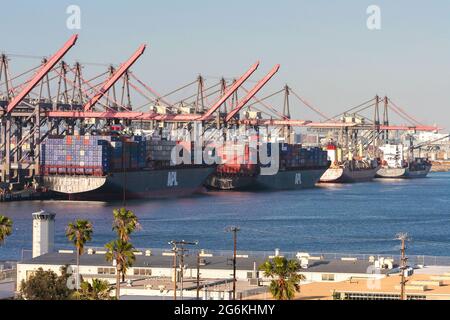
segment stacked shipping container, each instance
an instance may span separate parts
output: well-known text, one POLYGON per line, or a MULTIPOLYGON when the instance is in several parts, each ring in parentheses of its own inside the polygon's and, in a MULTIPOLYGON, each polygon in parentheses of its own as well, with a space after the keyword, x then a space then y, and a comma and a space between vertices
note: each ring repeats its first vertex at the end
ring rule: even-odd
MULTIPOLYGON (((310 148, 303 148, 301 144, 293 144, 279 143, 279 152, 280 168, 286 169, 295 168, 313 168, 326 166, 328 165, 327 152, 318 147, 310 148)), ((268 156, 271 157, 271 145, 269 142, 266 147, 267 147, 268 156)))
POLYGON ((44 174, 70 174, 93 175, 102 175, 110 170, 110 156, 109 137, 101 136, 54 136, 48 138, 41 146, 41 153, 40 160, 42 168, 44 174))
POLYGON ((151 168, 166 167, 170 166, 172 149, 177 145, 177 142, 160 140, 146 140, 140 136, 129 137, 119 136, 54 136, 49 138, 41 145, 41 166, 44 174, 97 175, 104 175, 110 172, 119 172, 125 170, 137 170, 145 168, 151 168))
POLYGON ((236 174, 245 174, 249 175, 255 173, 257 168, 256 163, 256 158, 252 162, 249 145, 248 144, 244 144, 229 142, 225 142, 223 147, 217 149, 217 154, 224 164, 217 167, 217 173, 236 174))
MULTIPOLYGON (((279 143, 279 163, 281 169, 302 168, 314 168, 328 166, 327 152, 318 147, 314 148, 304 148, 299 144, 293 144, 279 143)), ((225 163, 218 166, 217 171, 219 173, 238 174, 252 174, 256 172, 257 165, 255 165, 256 160, 250 161, 250 150, 248 144, 233 144, 227 143, 218 152, 219 155, 225 163)), ((262 146, 267 150, 267 156, 272 158, 272 143, 267 143, 262 146)), ((271 165, 269 164, 262 165, 263 161, 259 160, 259 165, 263 167, 267 167, 271 165)))
POLYGON ((176 142, 174 141, 167 141, 161 140, 159 141, 149 140, 144 142, 146 142, 147 155, 149 160, 158 161, 169 161, 170 163, 172 150, 176 147, 176 142))
POLYGON ((111 171, 130 170, 135 170, 144 168, 146 165, 146 146, 145 142, 142 137, 136 136, 131 139, 126 139, 118 136, 111 138, 111 171))

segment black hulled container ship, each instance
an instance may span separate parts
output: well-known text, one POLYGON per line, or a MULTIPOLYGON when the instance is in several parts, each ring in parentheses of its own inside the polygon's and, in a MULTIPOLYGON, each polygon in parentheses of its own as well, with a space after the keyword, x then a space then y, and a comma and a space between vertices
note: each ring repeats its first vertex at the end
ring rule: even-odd
MULTIPOLYGON (((240 147, 245 149, 241 157, 234 157, 230 159, 226 152, 222 152, 222 157, 228 157, 225 164, 218 165, 216 171, 207 180, 207 187, 220 190, 292 190, 309 188, 313 188, 319 180, 322 175, 328 168, 330 164, 327 158, 327 153, 318 148, 305 149, 299 144, 277 143, 279 148, 275 148, 279 153, 279 157, 273 158, 271 152, 271 143, 267 143, 262 149, 267 151, 267 156, 278 162, 276 166, 276 172, 263 172, 274 164, 265 164, 260 160, 253 164, 249 164, 250 154, 250 148, 246 145, 232 144, 225 147, 228 152, 240 147)), ((262 144, 257 145, 261 148, 262 144)))
MULTIPOLYGON (((57 196, 71 200, 92 200, 149 199, 187 196, 202 190, 204 181, 214 170, 216 166, 203 164, 197 165, 193 164, 171 165, 171 152, 179 142, 153 139, 147 140, 141 136, 127 136, 111 135, 71 136, 51 136, 42 144, 41 159, 41 183, 57 196)), ((182 152, 193 153, 183 145, 182 152)))

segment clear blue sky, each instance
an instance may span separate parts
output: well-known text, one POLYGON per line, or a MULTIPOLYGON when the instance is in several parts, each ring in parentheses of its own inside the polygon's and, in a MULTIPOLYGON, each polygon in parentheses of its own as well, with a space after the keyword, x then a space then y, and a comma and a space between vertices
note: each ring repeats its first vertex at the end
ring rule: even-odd
MULTIPOLYGON (((66 7, 71 4, 80 5, 82 12, 82 27, 78 44, 68 55, 68 59, 93 62, 118 63, 126 58, 142 43, 149 43, 149 49, 133 69, 162 93, 191 80, 199 73, 216 76, 237 76, 258 58, 262 62, 258 76, 278 62, 282 69, 271 83, 268 90, 275 90, 288 83, 312 103, 329 114, 335 114, 343 108, 367 100, 377 94, 387 94, 396 102, 414 113, 418 119, 431 124, 437 123, 450 129, 450 2, 439 0, 428 1, 386 0, 345 0, 339 1, 319 0, 301 1, 297 0, 263 1, 240 0, 214 1, 199 0, 191 1, 57 1, 43 0, 34 2, 21 0, 5 2, 2 7, 0 51, 36 55, 47 55, 59 47, 73 32, 66 28, 66 7), (380 5, 382 12, 382 30, 370 32, 366 26, 366 8, 372 4, 380 5)), ((305 118, 307 114, 296 109, 293 113, 296 118, 305 118)))

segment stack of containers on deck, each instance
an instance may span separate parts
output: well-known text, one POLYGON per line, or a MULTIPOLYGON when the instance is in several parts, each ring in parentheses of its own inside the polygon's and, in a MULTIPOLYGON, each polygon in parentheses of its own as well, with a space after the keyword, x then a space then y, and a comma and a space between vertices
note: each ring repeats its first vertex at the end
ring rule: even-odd
POLYGON ((304 160, 304 164, 308 167, 320 167, 327 166, 328 164, 328 156, 327 151, 322 150, 321 148, 316 147, 314 148, 306 149, 304 160))
POLYGON ((111 168, 113 171, 122 170, 123 168, 123 151, 124 153, 122 139, 119 137, 111 137, 111 168))
MULTIPOLYGON (((195 143, 192 141, 177 141, 176 143, 182 151, 183 152, 179 152, 178 156, 181 158, 189 158, 191 162, 191 164, 197 164, 195 160, 195 151, 196 153, 195 147, 195 143), (186 156, 185 153, 189 153, 186 156)), ((202 157, 202 163, 203 161, 203 155, 202 157)), ((188 163, 182 163, 185 164, 190 164, 188 163)))
POLYGON ((76 174, 87 175, 102 175, 106 173, 110 170, 110 151, 109 142, 110 138, 106 136, 77 136, 57 136, 49 137, 41 146, 41 154, 40 159, 44 174, 67 174, 72 175, 76 174))
MULTIPOLYGON (((328 163, 327 156, 327 152, 319 148, 311 148, 309 149, 303 148, 301 144, 293 144, 279 143, 279 152, 280 168, 292 168, 305 167, 309 168, 326 166, 328 163)), ((271 143, 267 143, 268 156, 271 157, 271 143)))
POLYGON ((235 174, 240 173, 245 174, 252 173, 255 168, 255 164, 251 164, 250 154, 250 150, 249 145, 245 143, 225 142, 224 145, 216 150, 218 157, 222 159, 223 164, 217 167, 217 171, 220 173, 235 174))
POLYGON ((146 141, 140 136, 135 136, 131 138, 128 138, 116 136, 111 138, 111 167, 113 171, 130 170, 137 170, 146 167, 146 141))
POLYGON ((137 136, 136 135, 135 140, 138 143, 137 148, 137 164, 138 168, 144 168, 146 165, 146 152, 147 148, 146 145, 146 141, 141 136, 137 136))
POLYGON ((157 162, 164 166, 170 166, 171 157, 173 148, 175 148, 177 143, 175 141, 155 140, 147 140, 146 143, 146 157, 149 161, 153 162, 157 162))
MULTIPOLYGON (((267 152, 266 156, 272 159, 272 156, 274 159, 272 160, 276 160, 275 155, 276 154, 272 155, 272 144, 274 144, 270 142, 268 143, 263 143, 264 146, 261 145, 260 148, 259 152, 261 152, 261 148, 265 147, 267 152)), ((287 152, 287 148, 284 148, 284 151, 282 145, 280 142, 279 146, 279 150, 278 151, 280 156, 279 163, 283 166, 285 163, 282 158, 283 158, 282 153, 286 153, 287 152)), ((262 164, 262 162, 259 153, 258 155, 260 167, 267 167, 271 166, 271 163, 267 164, 262 164)))

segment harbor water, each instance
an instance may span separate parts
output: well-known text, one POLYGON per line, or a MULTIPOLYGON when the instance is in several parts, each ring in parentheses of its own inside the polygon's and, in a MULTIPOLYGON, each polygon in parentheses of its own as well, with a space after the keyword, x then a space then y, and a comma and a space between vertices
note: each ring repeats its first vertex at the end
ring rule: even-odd
MULTIPOLYGON (((232 236, 224 231, 228 225, 238 225, 241 229, 238 235, 238 249, 252 251, 271 251, 276 248, 285 251, 385 254, 398 254, 399 247, 394 235, 399 232, 408 232, 412 238, 408 246, 408 254, 450 256, 450 173, 431 173, 428 178, 413 180, 377 180, 368 183, 352 184, 321 185, 317 188, 309 190, 274 192, 210 192, 190 198, 155 201, 128 201, 127 208, 133 210, 140 219, 142 229, 132 237, 132 241, 136 248, 169 248, 168 241, 173 240, 198 240, 201 248, 219 250, 232 250, 232 236)), ((43 209, 56 213, 56 225, 55 248, 72 248, 64 233, 67 222, 80 218, 92 220, 94 227, 93 241, 86 246, 102 247, 115 237, 111 229, 113 208, 121 207, 122 202, 92 202, 24 201, 18 202, 0 203, 0 214, 10 216, 14 222, 14 232, 0 249, 0 260, 20 260, 22 256, 28 256, 32 245, 32 213, 43 209)))

